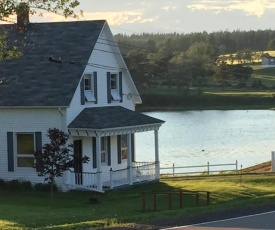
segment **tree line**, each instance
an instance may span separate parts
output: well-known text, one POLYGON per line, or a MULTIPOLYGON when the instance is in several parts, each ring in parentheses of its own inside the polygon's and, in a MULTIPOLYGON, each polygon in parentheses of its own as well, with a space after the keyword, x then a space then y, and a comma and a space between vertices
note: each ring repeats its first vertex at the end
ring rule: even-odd
POLYGON ((227 31, 211 32, 213 33, 202 32, 186 34, 171 33, 169 34, 151 34, 147 33, 127 35, 119 34, 115 36, 116 40, 125 59, 127 65, 138 87, 144 86, 149 87, 153 83, 155 79, 161 79, 163 83, 169 86, 174 84, 181 88, 187 88, 195 84, 199 85, 204 83, 207 76, 213 76, 213 79, 224 85, 225 80, 233 79, 239 82, 243 82, 248 79, 252 72, 251 68, 245 65, 248 64, 259 62, 265 50, 275 50, 275 31, 271 30, 245 31, 236 30, 232 32, 227 31), (240 65, 233 68, 229 66, 236 64, 240 65), (226 73, 230 68, 230 74, 226 73), (222 73, 225 69, 226 72, 222 73))

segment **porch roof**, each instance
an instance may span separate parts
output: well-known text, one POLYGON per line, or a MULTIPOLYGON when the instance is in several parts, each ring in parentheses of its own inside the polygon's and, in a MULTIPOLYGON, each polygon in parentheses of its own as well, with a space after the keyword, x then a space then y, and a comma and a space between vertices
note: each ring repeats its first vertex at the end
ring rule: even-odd
POLYGON ((120 106, 106 106, 108 107, 85 108, 68 126, 69 130, 79 130, 100 131, 115 130, 124 129, 122 130, 129 129, 133 132, 144 131, 152 130, 157 128, 162 125, 165 121, 158 119, 142 114, 138 112, 127 109, 120 106), (135 127, 136 131, 133 130, 135 127))

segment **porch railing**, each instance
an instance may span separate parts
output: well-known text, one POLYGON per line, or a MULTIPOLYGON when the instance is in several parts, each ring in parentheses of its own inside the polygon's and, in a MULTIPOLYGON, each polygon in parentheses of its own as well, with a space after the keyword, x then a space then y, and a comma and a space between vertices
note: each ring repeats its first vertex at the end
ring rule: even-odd
POLYGON ((110 170, 110 186, 111 190, 112 188, 128 184, 129 183, 128 176, 128 169, 126 168, 127 169, 112 170, 112 167, 110 170))
MULTIPOLYGON (((133 162, 132 168, 128 168, 120 169, 116 170, 110 169, 110 175, 108 181, 103 181, 103 186, 110 187, 110 189, 121 186, 126 185, 132 185, 133 183, 137 183, 147 181, 156 180, 156 162, 133 162)), ((98 176, 102 176, 102 173, 98 173, 86 172, 79 173, 72 171, 66 171, 65 182, 66 184, 75 188, 86 188, 97 189, 101 190, 103 188, 98 188, 97 184, 99 180, 98 176)))
POLYGON ((67 176, 66 183, 70 185, 72 185, 76 187, 83 187, 92 188, 96 188, 97 186, 96 181, 97 183, 97 173, 87 172, 83 172, 79 173, 72 171, 67 171, 67 176))
POLYGON ((156 175, 155 174, 155 170, 156 164, 151 162, 134 162, 135 166, 133 167, 133 171, 134 171, 133 175, 135 182, 143 181, 148 180, 154 180, 156 175))
POLYGON ((112 188, 124 185, 138 182, 154 180, 156 175, 155 174, 155 170, 156 164, 151 162, 133 162, 133 166, 132 169, 128 168, 116 170, 110 169, 110 186, 111 190, 112 188), (132 170, 132 177, 131 180, 129 175, 131 175, 130 170, 132 170))

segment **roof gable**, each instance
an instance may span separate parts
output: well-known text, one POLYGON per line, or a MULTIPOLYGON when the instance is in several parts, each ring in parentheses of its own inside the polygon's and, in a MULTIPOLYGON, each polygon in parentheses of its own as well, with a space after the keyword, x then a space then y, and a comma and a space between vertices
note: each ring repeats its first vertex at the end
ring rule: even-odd
POLYGON ((0 31, 7 30, 9 34, 9 46, 16 46, 24 54, 19 58, 8 60, 0 61, 0 90, 0 106, 69 106, 72 98, 92 51, 103 28, 106 22, 105 20, 99 20, 97 21, 85 21, 67 22, 45 23, 32 23, 28 25, 28 29, 23 33, 18 32, 15 25, 0 25, 0 31))

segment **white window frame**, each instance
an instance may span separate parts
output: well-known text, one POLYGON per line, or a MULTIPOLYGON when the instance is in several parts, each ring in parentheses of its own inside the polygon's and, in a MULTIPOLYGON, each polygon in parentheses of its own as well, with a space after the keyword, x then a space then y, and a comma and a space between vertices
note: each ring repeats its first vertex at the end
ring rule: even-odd
POLYGON ((113 101, 120 101, 121 99, 121 97, 119 93, 119 74, 117 73, 111 73, 110 76, 110 84, 111 96, 113 101))
POLYGON ((127 139, 127 135, 125 134, 123 135, 121 135, 121 160, 124 161, 122 160, 127 160, 128 156, 128 152, 127 139), (122 153, 125 151, 126 153, 126 155, 122 153))
POLYGON ((97 101, 96 100, 94 92, 95 92, 95 88, 96 86, 94 84, 94 75, 90 73, 87 73, 83 75, 84 81, 84 92, 86 101, 93 102, 97 101), (88 83, 87 85, 86 83, 87 81, 86 80, 90 81, 88 83))
POLYGON ((33 168, 35 164, 35 160, 34 153, 36 150, 36 140, 35 133, 31 132, 20 132, 16 133, 16 167, 19 168, 33 168), (18 140, 18 136, 20 135, 32 135, 33 137, 33 152, 31 153, 27 153, 21 154, 23 153, 19 154, 18 151, 18 146, 19 148, 18 143, 19 145, 18 140), (18 158, 32 158, 33 160, 33 165, 31 166, 18 166, 18 158))

